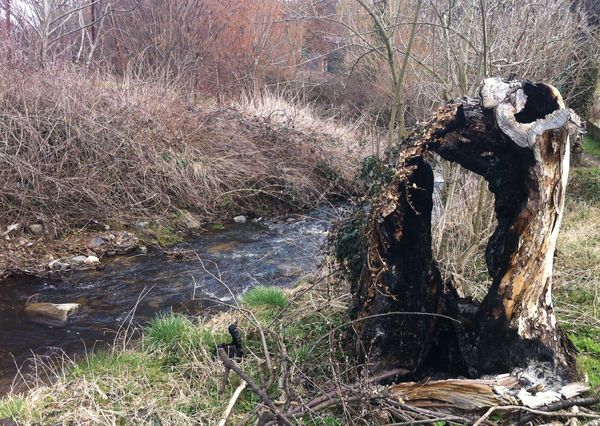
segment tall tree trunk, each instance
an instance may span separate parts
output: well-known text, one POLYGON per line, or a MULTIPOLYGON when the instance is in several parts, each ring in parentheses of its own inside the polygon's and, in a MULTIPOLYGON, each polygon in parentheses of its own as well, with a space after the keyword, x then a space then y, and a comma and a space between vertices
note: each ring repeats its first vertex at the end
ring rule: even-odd
POLYGON ((524 366, 531 360, 552 362, 564 376, 575 372, 573 348, 557 326, 552 303, 552 270, 554 253, 563 210, 569 160, 568 122, 571 115, 556 88, 542 83, 504 81, 494 78, 484 80, 479 99, 460 98, 449 103, 437 112, 432 120, 409 137, 410 148, 400 155, 394 179, 373 204, 369 227, 367 260, 354 300, 360 321, 356 325, 359 354, 374 368, 395 366, 409 369, 417 374, 436 371, 474 375, 495 372, 505 372, 516 366, 524 366), (443 282, 432 255, 431 244, 431 220, 433 181, 432 171, 425 158, 428 152, 434 152, 484 177, 495 198, 495 213, 499 224, 486 248, 486 261, 492 280, 491 288, 481 304, 460 299, 451 282, 443 282))

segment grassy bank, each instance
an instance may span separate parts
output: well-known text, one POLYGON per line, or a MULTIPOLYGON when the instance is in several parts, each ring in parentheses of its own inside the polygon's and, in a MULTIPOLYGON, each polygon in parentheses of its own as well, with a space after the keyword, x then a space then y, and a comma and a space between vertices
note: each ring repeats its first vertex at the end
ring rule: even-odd
MULTIPOLYGON (((20 395, 9 395, 0 402, 0 417, 14 418, 21 424, 191 424, 214 425, 219 421, 235 388, 241 383, 239 377, 231 372, 229 387, 220 395, 222 364, 213 357, 216 344, 231 341, 226 331, 229 324, 236 322, 243 337, 246 354, 239 362, 241 368, 266 389, 273 400, 281 408, 290 403, 287 394, 304 403, 334 386, 356 382, 357 370, 340 338, 348 320, 347 309, 350 298, 348 286, 337 275, 320 279, 307 277, 289 292, 273 288, 256 288, 245 295, 232 310, 207 320, 177 316, 159 317, 143 330, 143 338, 135 343, 127 343, 127 333, 120 338, 112 349, 75 361, 67 361, 63 364, 39 362, 39 378, 48 374, 55 380, 52 385, 31 381, 32 390, 20 395)), ((556 307, 560 321, 580 352, 579 364, 593 386, 600 386, 600 301, 597 296, 600 284, 600 204, 597 199, 589 197, 590 191, 571 190, 559 242, 555 267, 556 307)), ((337 407, 304 417, 301 424, 330 426, 372 421, 371 414, 358 413, 351 407, 337 407)), ((259 399, 252 391, 244 390, 235 405, 228 425, 250 418, 259 399)), ((575 172, 571 186, 576 189, 587 184, 578 182, 579 174, 575 172)))
POLYGON ((599 296, 600 284, 600 168, 573 169, 569 187, 570 191, 557 248, 555 268, 555 286, 556 304, 559 320, 580 352, 579 361, 580 367, 587 375, 593 387, 600 387, 600 300, 599 296))
MULTIPOLYGON (((335 380, 351 381, 356 372, 348 371, 338 347, 329 345, 326 339, 315 345, 329 331, 346 320, 347 290, 336 286, 335 280, 306 281, 288 292, 273 288, 257 288, 246 294, 235 311, 224 313, 205 321, 176 316, 158 317, 144 331, 144 336, 138 343, 124 347, 116 345, 111 351, 102 352, 75 362, 67 362, 63 369, 50 371, 56 383, 51 386, 39 385, 25 394, 9 396, 0 402, 0 418, 11 417, 23 424, 194 424, 213 425, 217 423, 240 379, 233 373, 223 395, 218 392, 221 385, 222 365, 214 357, 215 345, 232 340, 226 331, 229 324, 236 322, 243 337, 246 354, 239 364, 257 383, 262 383, 275 401, 280 400, 287 392, 292 393, 300 400, 305 400, 319 390, 329 389, 335 380), (284 368, 288 373, 286 382, 277 379, 284 368)), ((253 410, 259 399, 251 392, 242 393, 229 420, 235 424, 253 410)), ((336 415, 318 415, 306 424, 341 424, 336 415)))

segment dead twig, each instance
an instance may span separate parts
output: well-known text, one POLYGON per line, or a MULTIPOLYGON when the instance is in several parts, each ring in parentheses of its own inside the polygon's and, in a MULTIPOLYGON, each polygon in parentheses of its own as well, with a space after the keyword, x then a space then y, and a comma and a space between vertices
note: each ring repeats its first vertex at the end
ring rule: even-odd
POLYGON ((230 369, 231 368, 225 367, 224 369, 223 376, 222 380, 221 385, 218 391, 218 394, 221 395, 223 394, 227 386, 229 377, 230 369))
MULTIPOLYGON (((426 409, 421 407, 417 407, 402 403, 392 399, 388 399, 386 402, 392 406, 387 409, 394 407, 399 410, 402 411, 413 413, 423 420, 428 419, 431 421, 437 419, 446 415, 448 413, 439 412, 432 410, 426 409)), ((466 418, 458 416, 453 416, 455 422, 460 422, 467 423, 469 422, 466 418)))
POLYGON ((238 374, 248 385, 255 394, 260 397, 263 402, 274 414, 277 417, 287 425, 292 425, 289 421, 276 407, 274 403, 267 393, 254 382, 234 361, 229 358, 224 350, 221 347, 218 351, 219 356, 226 368, 229 368, 238 374))
MULTIPOLYGON (((588 406, 593 405, 599 402, 600 400, 598 397, 594 396, 592 397, 585 397, 575 398, 564 400, 559 401, 552 403, 540 408, 541 411, 553 412, 559 410, 573 407, 574 406, 588 406)), ((536 414, 530 413, 521 417, 518 424, 524 424, 534 419, 536 414)))
MULTIPOLYGON (((317 406, 328 400, 335 399, 339 395, 340 391, 336 388, 321 395, 308 402, 305 406, 288 413, 288 415, 296 415, 308 409, 312 409, 317 406)), ((366 379, 364 383, 371 384, 375 384, 390 378, 405 375, 409 373, 409 371, 401 368, 390 370, 366 379)), ((360 383, 356 383, 348 387, 348 391, 356 390, 360 383)))
POLYGON ((453 423, 462 422, 465 420, 458 417, 443 417, 439 418, 435 418, 419 420, 414 420, 407 422, 391 423, 387 426, 405 426, 419 424, 433 424, 439 422, 446 422, 453 423))
MULTIPOLYGON (((293 414, 287 414, 286 417, 296 419, 307 415, 327 408, 331 408, 346 403, 351 403, 363 401, 368 400, 366 401, 377 403, 382 402, 380 401, 386 397, 383 395, 370 395, 372 396, 358 394, 344 398, 345 397, 338 397, 324 401, 320 404, 312 409, 307 410, 293 414)), ((274 420, 270 420, 263 425, 266 426, 274 426, 277 424, 274 420)))
POLYGON ((247 381, 242 381, 238 387, 237 387, 229 401, 229 402, 222 416, 217 425, 218 426, 225 426, 226 422, 229 417, 234 406, 242 392, 245 388, 247 384, 247 381))
MULTIPOLYGON (((368 378, 364 382, 355 384, 342 388, 340 387, 329 391, 310 401, 301 407, 285 413, 286 418, 295 418, 302 417, 314 412, 339 405, 344 403, 361 401, 367 399, 370 401, 380 401, 386 398, 386 395, 364 395, 360 394, 359 386, 366 384, 375 384, 392 377, 396 377, 400 375, 405 375, 409 373, 406 369, 398 368, 378 374, 378 375, 368 378), (355 394, 345 398, 343 394, 351 394, 355 394)), ((276 424, 272 421, 265 424, 269 425, 276 424)))

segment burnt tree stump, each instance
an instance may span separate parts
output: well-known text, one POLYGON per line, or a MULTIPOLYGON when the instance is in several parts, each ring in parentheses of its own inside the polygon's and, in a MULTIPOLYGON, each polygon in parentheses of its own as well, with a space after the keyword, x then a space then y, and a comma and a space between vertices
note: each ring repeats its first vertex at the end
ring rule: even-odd
POLYGON ((479 99, 461 98, 450 102, 440 109, 431 120, 412 133, 407 140, 408 147, 400 154, 392 181, 373 202, 366 235, 368 247, 363 273, 355 288, 353 309, 359 320, 355 324, 358 353, 370 369, 404 367, 417 375, 440 371, 471 376, 504 372, 533 360, 553 363, 559 375, 568 376, 575 373, 574 349, 557 324, 552 303, 552 280, 553 258, 563 211, 569 164, 569 133, 567 128, 571 115, 555 87, 542 83, 503 81, 497 77, 484 80, 479 99), (485 256, 492 283, 487 295, 480 304, 461 299, 450 282, 443 282, 432 254, 431 220, 433 184, 433 172, 426 159, 430 151, 485 178, 495 198, 495 213, 498 225, 487 245, 485 256))

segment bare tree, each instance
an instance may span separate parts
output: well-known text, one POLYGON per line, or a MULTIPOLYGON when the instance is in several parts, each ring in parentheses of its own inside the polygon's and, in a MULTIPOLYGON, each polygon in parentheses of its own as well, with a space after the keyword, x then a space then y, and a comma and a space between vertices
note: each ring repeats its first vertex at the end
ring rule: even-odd
MULTIPOLYGON (((426 118, 430 111, 444 102, 459 96, 475 96, 484 77, 491 75, 521 75, 535 81, 549 81, 561 89, 567 103, 576 98, 591 70, 598 67, 596 59, 600 53, 597 30, 591 27, 584 13, 568 0, 549 0, 543 4, 535 1, 515 2, 511 0, 434 0, 422 3, 415 0, 391 0, 385 1, 341 0, 338 16, 325 18, 340 21, 346 30, 348 58, 347 68, 354 76, 386 91, 388 99, 380 104, 389 104, 388 145, 395 140, 401 141, 404 121, 412 125, 426 118), (401 82, 390 64, 399 64, 401 60, 403 72, 401 82)), ((472 208, 474 213, 468 220, 470 240, 460 252, 469 259, 478 251, 494 219, 490 213, 492 198, 484 179, 478 178, 478 196, 472 208)), ((464 181, 461 168, 456 164, 440 161, 445 183, 441 201, 448 209, 455 199, 459 181, 464 181)), ((447 224, 443 215, 434 240, 434 251, 442 252, 449 233, 443 230, 447 224)), ((468 262, 458 262, 468 267, 468 262)))
POLYGON ((23 0, 18 12, 20 17, 36 35, 39 51, 38 59, 42 65, 46 65, 51 54, 59 55, 63 52, 70 51, 79 43, 79 53, 74 55, 75 60, 79 62, 85 40, 89 40, 89 49, 88 62, 90 61, 97 46, 97 38, 96 29, 98 24, 101 26, 105 18, 111 11, 111 3, 107 2, 100 15, 96 16, 96 7, 101 0, 23 0), (84 17, 84 11, 91 11, 92 16, 88 21, 84 17), (94 35, 90 36, 93 30, 94 35))
POLYGON ((281 3, 275 0, 261 2, 230 0, 184 0, 178 1, 124 0, 122 8, 132 9, 131 13, 113 14, 105 24, 108 35, 102 43, 103 56, 109 60, 117 72, 134 78, 155 79, 171 84, 181 84, 215 92, 223 92, 260 85, 267 74, 276 79, 279 73, 291 70, 300 49, 297 45, 297 24, 285 20, 285 9, 281 3))
MULTIPOLYGON (((532 80, 550 81, 562 89, 565 78, 588 66, 598 54, 598 40, 583 13, 569 0, 549 0, 543 3, 533 1, 515 2, 511 0, 434 0, 422 3, 416 0, 393 0, 379 1, 357 0, 341 0, 337 19, 342 22, 346 31, 348 50, 348 69, 382 87, 395 87, 395 78, 388 65, 390 48, 401 60, 406 53, 408 60, 401 97, 406 107, 407 120, 411 123, 424 119, 433 106, 458 96, 475 95, 482 78, 488 75, 522 75, 532 80), (417 27, 413 41, 410 36, 414 23, 417 27), (588 57, 587 52, 597 53, 588 57)), ((567 103, 573 94, 565 89, 565 98, 567 103)), ((389 99, 394 99, 394 89, 389 91, 389 99)))

